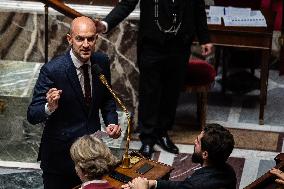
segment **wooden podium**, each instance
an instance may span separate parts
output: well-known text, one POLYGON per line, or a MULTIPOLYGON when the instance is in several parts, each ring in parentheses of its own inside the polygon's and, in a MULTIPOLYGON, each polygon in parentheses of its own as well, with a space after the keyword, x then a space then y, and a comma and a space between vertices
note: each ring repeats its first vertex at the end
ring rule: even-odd
MULTIPOLYGON (((130 168, 123 168, 118 166, 115 170, 115 171, 123 174, 132 178, 132 179, 140 176, 145 178, 154 180, 159 179, 168 180, 171 172, 174 169, 170 166, 153 160, 148 159, 144 157, 139 153, 135 151, 130 153, 130 158, 132 163, 132 167, 130 168), (144 165, 146 164, 150 164, 148 165, 154 166, 152 168, 143 174, 140 174, 136 171, 144 165)), ((110 184, 110 185, 121 189, 121 185, 126 184, 116 179, 115 179, 108 175, 104 176, 103 179, 107 180, 110 184)), ((76 189, 80 188, 80 184, 79 186, 78 186, 72 189, 76 189)))

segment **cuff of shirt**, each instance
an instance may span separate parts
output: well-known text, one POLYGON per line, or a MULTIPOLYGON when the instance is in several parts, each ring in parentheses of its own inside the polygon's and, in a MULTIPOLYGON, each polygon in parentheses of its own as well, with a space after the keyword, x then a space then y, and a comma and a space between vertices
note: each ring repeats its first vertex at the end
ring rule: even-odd
POLYGON ((47 115, 51 115, 54 111, 50 111, 48 108, 48 103, 46 103, 45 106, 45 112, 47 115))
POLYGON ((157 182, 158 184, 157 180, 155 180, 155 184, 153 188, 154 189, 158 188, 157 187, 157 182))
POLYGON ((157 180, 154 180, 154 185, 149 189, 156 189, 157 187, 157 180))
POLYGON ((101 22, 105 27, 105 31, 103 31, 103 35, 104 34, 108 32, 108 23, 102 20, 101 22))

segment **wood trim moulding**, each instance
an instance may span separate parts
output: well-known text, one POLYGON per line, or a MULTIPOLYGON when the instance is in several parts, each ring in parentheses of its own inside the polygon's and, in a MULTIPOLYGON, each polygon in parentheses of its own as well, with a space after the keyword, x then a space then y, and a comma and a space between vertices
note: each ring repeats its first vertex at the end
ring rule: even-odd
MULTIPOLYGON (((14 0, 4 1, 0 0, 0 12, 17 12, 21 13, 38 14, 44 14, 45 10, 43 5, 48 3, 46 2, 53 3, 48 6, 50 7, 49 12, 50 15, 62 15, 60 8, 61 9, 66 10, 65 13, 66 14, 72 18, 77 17, 75 16, 79 13, 80 14, 86 15, 93 18, 99 18, 97 19, 103 18, 109 14, 109 13, 113 8, 113 6, 107 5, 109 6, 97 4, 93 5, 93 4, 86 5, 88 4, 70 4, 64 1, 66 3, 58 2, 64 5, 60 7, 56 10, 52 7, 56 6, 57 7, 54 1, 47 0, 39 0, 35 1, 28 0, 30 1, 22 0, 14 0), (71 15, 67 13, 70 9, 68 8, 74 9, 72 10, 71 11, 71 15), (73 13, 75 9, 76 11, 78 13, 73 13)), ((125 19, 130 20, 139 20, 140 14, 139 8, 138 7, 125 19)))
POLYGON ((105 6, 115 6, 118 2, 118 0, 64 0, 65 3, 70 4, 77 4, 90 5, 105 6))
POLYGON ((72 18, 73 19, 80 16, 82 16, 84 15, 80 13, 66 5, 62 2, 57 0, 41 0, 39 1, 51 7, 61 13, 68 17, 72 18))

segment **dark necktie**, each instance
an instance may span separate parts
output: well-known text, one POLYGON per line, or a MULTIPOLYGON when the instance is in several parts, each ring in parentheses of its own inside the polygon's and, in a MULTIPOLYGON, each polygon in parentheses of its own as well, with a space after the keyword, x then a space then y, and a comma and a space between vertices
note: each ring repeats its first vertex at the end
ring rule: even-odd
POLYGON ((91 94, 91 90, 90 79, 88 69, 89 65, 88 64, 84 64, 81 66, 83 70, 84 82, 85 99, 85 102, 88 107, 91 103, 92 99, 91 94))

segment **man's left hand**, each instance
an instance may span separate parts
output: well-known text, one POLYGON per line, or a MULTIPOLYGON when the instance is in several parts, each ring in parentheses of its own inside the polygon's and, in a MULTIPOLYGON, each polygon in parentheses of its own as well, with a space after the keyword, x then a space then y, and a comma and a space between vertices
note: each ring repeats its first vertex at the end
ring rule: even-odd
POLYGON ((213 44, 212 43, 209 43, 201 45, 201 52, 203 56, 206 56, 212 53, 213 49, 213 44))
POLYGON ((106 131, 109 136, 110 137, 114 139, 116 139, 120 137, 121 135, 121 127, 119 125, 111 124, 106 127, 106 131))

